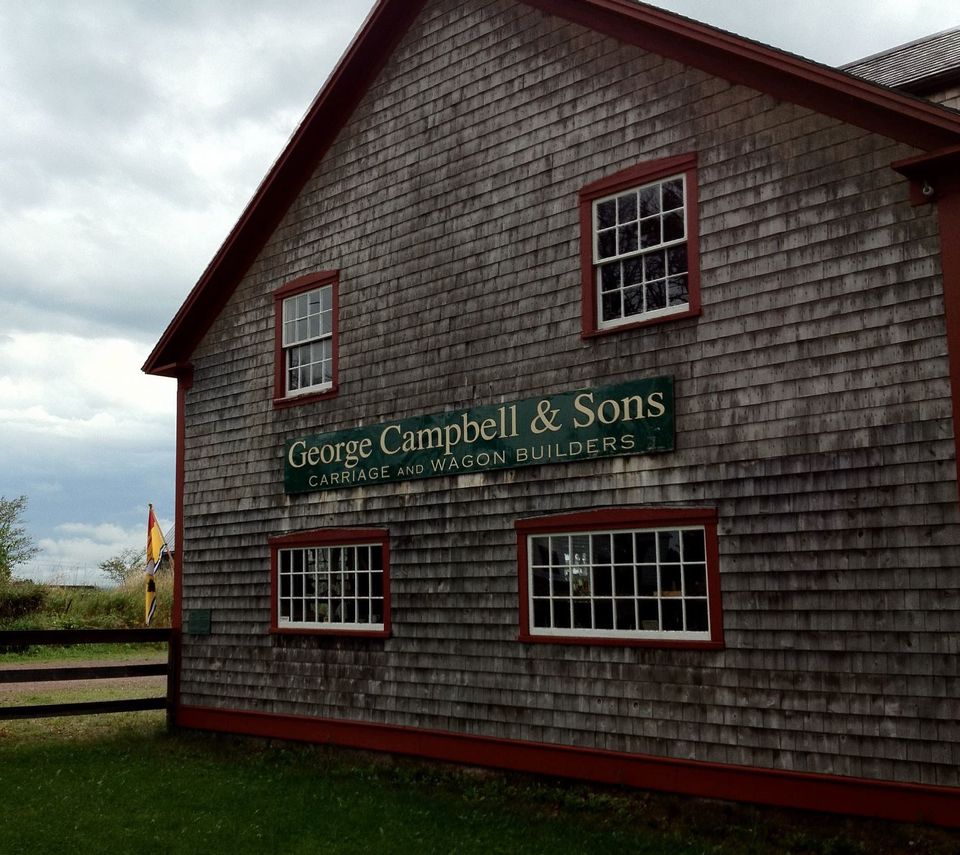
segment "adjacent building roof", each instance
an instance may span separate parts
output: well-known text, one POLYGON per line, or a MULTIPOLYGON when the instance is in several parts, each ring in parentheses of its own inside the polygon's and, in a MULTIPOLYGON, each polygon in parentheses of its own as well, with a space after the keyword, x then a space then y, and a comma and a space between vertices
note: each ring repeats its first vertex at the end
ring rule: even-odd
MULTIPOLYGON (((527 5, 706 72, 929 151, 960 144, 960 113, 902 94, 863 79, 633 0, 516 0, 527 5)), ((306 114, 304 120, 256 192, 246 210, 181 307, 142 368, 150 374, 177 376, 185 371, 193 351, 288 208, 303 187, 427 0, 379 0, 306 114)))
POLYGON ((845 65, 843 70, 875 83, 913 93, 922 94, 939 88, 954 81, 960 81, 960 26, 904 44, 845 65))

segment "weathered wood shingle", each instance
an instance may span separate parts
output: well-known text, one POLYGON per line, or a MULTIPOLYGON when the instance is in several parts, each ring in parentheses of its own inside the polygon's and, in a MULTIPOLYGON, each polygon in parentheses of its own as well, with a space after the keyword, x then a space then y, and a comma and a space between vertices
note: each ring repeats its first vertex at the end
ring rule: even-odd
POLYGON ((958 786, 957 661, 960 615, 960 532, 936 216, 910 206, 906 184, 888 166, 914 152, 907 147, 511 3, 431 0, 194 353, 194 386, 187 395, 183 607, 213 609, 213 634, 184 638, 182 687, 184 703, 375 722, 683 758, 958 786), (726 650, 690 651, 518 643, 516 519, 555 512, 637 504, 714 506, 718 509, 726 650), (574 463, 295 496, 282 493, 282 443, 290 437, 661 373, 677 378, 677 451, 669 455, 574 463), (577 191, 583 184, 639 162, 689 151, 698 152, 703 313, 697 318, 582 341, 577 191), (269 535, 341 525, 390 529, 394 632, 389 639, 282 638, 269 635, 269 535), (272 408, 273 289, 321 268, 341 270, 340 392, 331 400, 280 410, 272 408))

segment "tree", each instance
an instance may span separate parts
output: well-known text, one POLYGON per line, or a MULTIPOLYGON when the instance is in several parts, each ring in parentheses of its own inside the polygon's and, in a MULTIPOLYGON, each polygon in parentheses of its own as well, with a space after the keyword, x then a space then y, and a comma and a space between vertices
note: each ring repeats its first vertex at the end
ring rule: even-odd
POLYGON ((132 578, 138 577, 145 572, 145 550, 135 547, 127 547, 112 557, 99 563, 99 569, 106 574, 115 585, 123 585, 132 578))
POLYGON ((13 568, 30 560, 39 550, 32 538, 25 530, 21 518, 26 508, 27 502, 26 496, 10 499, 0 496, 0 584, 9 581, 12 577, 13 568))

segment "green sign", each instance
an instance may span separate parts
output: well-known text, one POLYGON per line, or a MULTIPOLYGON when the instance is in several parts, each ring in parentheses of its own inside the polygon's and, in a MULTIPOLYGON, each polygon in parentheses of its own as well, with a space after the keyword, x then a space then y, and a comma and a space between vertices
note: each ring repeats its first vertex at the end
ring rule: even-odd
POLYGON ((284 490, 290 494, 545 464, 673 450, 674 444, 673 378, 662 377, 631 381, 603 388, 582 390, 407 419, 324 434, 299 437, 285 442, 284 490))
POLYGON ((211 609, 193 609, 186 612, 185 633, 193 635, 209 635, 211 632, 211 609))

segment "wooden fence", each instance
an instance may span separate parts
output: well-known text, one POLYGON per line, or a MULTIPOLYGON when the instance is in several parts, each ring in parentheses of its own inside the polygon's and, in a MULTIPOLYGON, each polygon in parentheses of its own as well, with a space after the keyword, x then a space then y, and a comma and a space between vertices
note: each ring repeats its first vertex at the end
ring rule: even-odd
POLYGON ((109 679, 133 677, 167 675, 166 695, 158 697, 36 705, 0 706, 0 720, 20 719, 166 709, 170 721, 175 690, 176 641, 173 631, 168 628, 143 629, 99 630, 46 630, 0 631, 0 652, 35 645, 54 645, 143 643, 166 642, 167 648, 167 662, 144 664, 125 664, 67 667, 3 667, 0 657, 0 684, 109 679))

